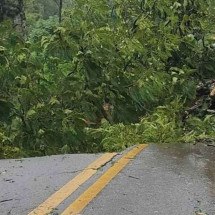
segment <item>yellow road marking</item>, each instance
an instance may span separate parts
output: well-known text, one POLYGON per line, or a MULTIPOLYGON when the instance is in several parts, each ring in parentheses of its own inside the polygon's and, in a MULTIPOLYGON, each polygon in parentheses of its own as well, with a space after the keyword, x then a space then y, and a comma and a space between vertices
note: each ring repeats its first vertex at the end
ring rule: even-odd
POLYGON ((135 147, 126 154, 121 158, 111 167, 91 186, 74 201, 61 215, 76 215, 78 214, 93 200, 104 188, 132 159, 140 153, 147 146, 146 144, 142 144, 140 145, 135 147))
POLYGON ((81 185, 85 182, 96 173, 98 169, 113 158, 118 153, 107 153, 102 156, 92 163, 84 170, 74 178, 52 195, 44 202, 31 212, 27 215, 46 215, 48 214, 61 203, 73 193, 81 185))

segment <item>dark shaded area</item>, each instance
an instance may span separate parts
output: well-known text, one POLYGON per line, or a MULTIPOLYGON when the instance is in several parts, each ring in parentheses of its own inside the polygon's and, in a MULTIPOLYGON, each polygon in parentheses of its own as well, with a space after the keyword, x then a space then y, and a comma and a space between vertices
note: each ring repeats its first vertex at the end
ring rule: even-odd
POLYGON ((23 2, 22 0, 18 0, 16 1, 17 3, 6 0, 1 0, 0 3, 0 22, 1 22, 8 18, 13 19, 22 11, 22 8, 19 6, 23 6, 23 2))
POLYGON ((213 79, 211 80, 205 80, 201 82, 197 85, 196 92, 196 97, 192 104, 191 103, 191 107, 188 108, 185 113, 185 118, 189 116, 190 115, 194 115, 200 117, 205 117, 205 115, 210 114, 215 114, 215 80, 213 79))

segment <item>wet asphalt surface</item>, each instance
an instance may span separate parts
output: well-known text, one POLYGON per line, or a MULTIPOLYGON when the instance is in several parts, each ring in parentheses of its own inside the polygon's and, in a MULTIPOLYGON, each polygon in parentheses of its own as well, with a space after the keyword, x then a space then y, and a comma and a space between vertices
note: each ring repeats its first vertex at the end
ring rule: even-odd
POLYGON ((128 215, 132 214, 137 215, 202 215, 206 214, 211 215, 215 215, 215 147, 210 147, 203 144, 199 144, 195 146, 191 145, 174 145, 164 146, 152 145, 144 151, 118 175, 84 211, 83 215, 128 215))
POLYGON ((73 178, 83 170, 83 169, 100 156, 99 154, 95 155, 75 154, 77 155, 60 155, 47 157, 12 160, 0 160, 0 215, 25 215, 44 201, 52 194, 73 178))
MULTIPOLYGON (((215 215, 215 147, 199 143, 196 145, 151 145, 147 148, 130 163, 85 209, 82 214, 85 215, 128 215, 132 214, 137 215, 200 215, 202 214, 215 215)), ((86 155, 63 155, 47 157, 16 160, 0 160, 0 215, 26 215, 34 208, 67 182, 73 178, 90 163, 101 155, 86 155)), ((73 199, 67 199, 63 205, 59 207, 59 214, 75 198, 96 180, 103 172, 99 172, 74 195, 73 199)))

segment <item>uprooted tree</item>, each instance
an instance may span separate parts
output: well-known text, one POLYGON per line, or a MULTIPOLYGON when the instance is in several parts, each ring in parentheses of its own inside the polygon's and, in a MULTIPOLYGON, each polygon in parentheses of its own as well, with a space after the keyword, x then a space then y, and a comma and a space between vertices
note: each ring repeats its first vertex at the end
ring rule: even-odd
MULTIPOLYGON (((132 0, 115 0, 111 1, 101 0, 84 1, 80 0, 69 1, 65 0, 62 8, 63 18, 59 25, 58 8, 54 0, 44 1, 33 1, 25 5, 28 25, 26 40, 22 39, 8 22, 1 22, 0 55, 0 156, 6 157, 29 156, 70 152, 96 152, 104 150, 120 150, 132 144, 143 141, 154 142, 178 142, 193 141, 197 138, 213 137, 215 121, 211 105, 213 88, 211 83, 207 90, 207 94, 200 93, 201 83, 203 88, 215 78, 215 69, 214 28, 212 24, 214 22, 213 1, 206 0, 150 0, 146 1, 132 0), (46 10, 52 8, 55 12, 46 10)), ((11 19, 14 27, 17 19, 23 31, 25 21, 22 0, 15 4, 5 0, 0 2, 1 20, 11 19)))

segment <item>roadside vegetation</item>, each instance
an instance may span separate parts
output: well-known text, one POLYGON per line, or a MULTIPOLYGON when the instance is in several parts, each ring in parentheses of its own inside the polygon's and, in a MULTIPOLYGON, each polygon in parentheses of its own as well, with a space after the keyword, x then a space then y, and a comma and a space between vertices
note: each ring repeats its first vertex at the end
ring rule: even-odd
POLYGON ((117 0, 72 0, 25 1, 16 10, 12 9, 17 5, 8 0, 4 0, 0 5, 0 129, 0 158, 11 158, 31 156, 38 156, 63 153, 118 151, 137 143, 152 142, 159 143, 192 142, 211 139, 215 138, 215 30, 214 26, 215 16, 215 5, 213 0, 117 0), (18 29, 14 19, 19 14, 21 23, 18 29))

